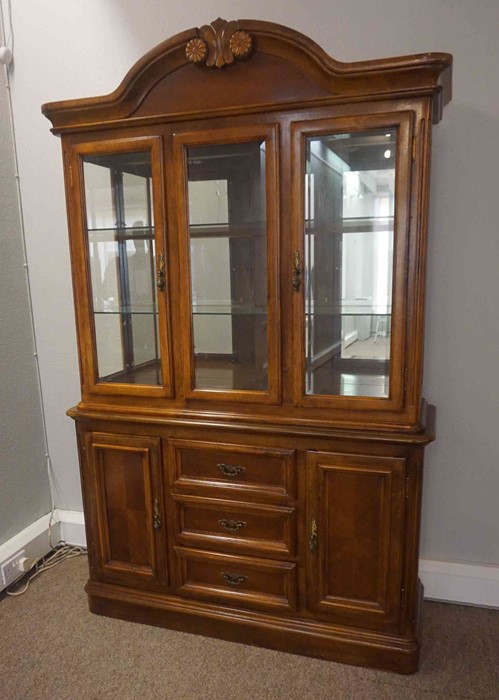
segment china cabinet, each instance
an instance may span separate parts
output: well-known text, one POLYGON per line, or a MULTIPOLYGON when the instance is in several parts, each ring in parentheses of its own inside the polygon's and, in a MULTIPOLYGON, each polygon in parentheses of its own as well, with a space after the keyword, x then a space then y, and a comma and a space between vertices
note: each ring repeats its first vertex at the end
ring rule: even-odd
POLYGON ((418 669, 422 588, 417 573, 423 450, 434 437, 434 409, 421 399, 426 237, 431 130, 451 96, 451 56, 433 53, 355 63, 338 63, 305 36, 279 25, 257 21, 218 21, 178 34, 151 51, 132 68, 116 91, 103 97, 45 104, 43 111, 62 140, 82 388, 82 401, 68 412, 77 426, 90 570, 87 591, 92 612, 294 652, 408 673, 418 669))

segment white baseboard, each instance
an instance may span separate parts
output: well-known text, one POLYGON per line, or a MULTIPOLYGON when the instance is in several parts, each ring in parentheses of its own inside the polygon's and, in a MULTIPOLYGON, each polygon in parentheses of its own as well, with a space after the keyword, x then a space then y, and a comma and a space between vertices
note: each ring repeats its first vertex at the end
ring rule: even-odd
POLYGON ((420 567, 419 574, 424 586, 424 594, 427 599, 487 607, 499 608, 499 566, 494 565, 461 563, 448 561, 428 560, 420 560, 420 567))
POLYGON ((83 512, 77 511, 70 511, 57 509, 55 512, 55 516, 59 524, 60 530, 60 539, 69 544, 86 547, 86 538, 84 518, 83 512))
MULTIPOLYGON (((432 560, 421 560, 419 573, 425 589, 425 595, 427 599, 487 607, 499 608, 499 566, 432 560)), ((48 553, 51 548, 48 535, 50 514, 47 514, 2 545, 0 545, 0 563, 8 559, 21 549, 25 549, 28 559, 33 560, 48 553)), ((56 509, 52 520, 51 533, 51 542, 54 546, 60 539, 72 545, 86 546, 86 539, 83 513, 79 511, 72 511, 56 509)))

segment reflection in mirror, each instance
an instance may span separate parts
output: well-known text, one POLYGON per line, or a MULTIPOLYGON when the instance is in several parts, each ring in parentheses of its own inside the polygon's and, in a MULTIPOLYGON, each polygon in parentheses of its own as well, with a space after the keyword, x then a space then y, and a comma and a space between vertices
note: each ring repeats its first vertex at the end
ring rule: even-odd
POLYGON ((265 142, 256 142, 190 147, 187 152, 191 290, 193 318, 195 389, 265 391, 268 385, 267 326, 266 202, 265 183, 265 142))
POLYGON ((325 135, 309 137, 306 143, 305 207, 305 245, 306 393, 320 395, 389 397, 392 287, 393 266, 396 136, 395 128, 375 131, 325 135))
POLYGON ((155 275, 155 251, 150 152, 87 156, 83 159, 85 195, 91 286, 99 381, 107 383, 127 383, 153 385, 161 384, 155 275))

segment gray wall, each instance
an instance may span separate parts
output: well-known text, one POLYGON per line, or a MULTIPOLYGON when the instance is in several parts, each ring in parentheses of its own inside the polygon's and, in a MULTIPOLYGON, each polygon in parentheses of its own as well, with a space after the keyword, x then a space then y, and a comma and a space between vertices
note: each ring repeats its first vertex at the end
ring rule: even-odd
POLYGON ((46 465, 42 423, 41 405, 36 372, 26 276, 24 262, 17 186, 16 182, 11 119, 3 66, 0 68, 0 359, 0 545, 48 512, 51 506, 50 492, 46 465))
POLYGON ((251 17, 284 23, 309 35, 340 61, 351 61, 431 51, 448 51, 455 55, 454 97, 434 135, 427 308, 428 312, 425 394, 438 408, 438 440, 427 452, 422 543, 423 557, 499 564, 499 379, 498 362, 499 238, 496 209, 499 154, 499 1, 495 0, 310 0, 269 1, 265 0, 146 0, 64 0, 39 0, 35 3, 13 3, 16 49, 13 93, 29 254, 31 261, 36 325, 46 402, 49 440, 57 478, 57 504, 63 508, 81 508, 73 425, 64 415, 66 408, 79 400, 79 390, 60 148, 40 110, 41 102, 104 93, 113 90, 136 59, 165 38, 190 26, 199 26, 218 17, 251 17))

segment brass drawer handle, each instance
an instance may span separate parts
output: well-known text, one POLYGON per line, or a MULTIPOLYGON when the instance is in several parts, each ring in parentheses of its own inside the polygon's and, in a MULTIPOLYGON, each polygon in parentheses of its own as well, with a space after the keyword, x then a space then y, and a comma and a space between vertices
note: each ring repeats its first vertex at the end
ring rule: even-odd
POLYGON ((157 274, 157 287, 159 291, 165 291, 165 263, 164 256, 160 253, 158 257, 157 274))
POLYGON ((246 581, 248 577, 243 575, 234 574, 228 573, 222 573, 221 575, 228 584, 233 586, 237 586, 246 581))
POLYGON ((241 474, 244 474, 246 470, 245 467, 229 464, 221 463, 217 465, 218 469, 226 476, 231 477, 236 477, 241 474))
POLYGON ((235 532, 247 526, 247 523, 243 521, 238 521, 223 519, 221 519, 217 522, 225 529, 230 531, 235 532))

